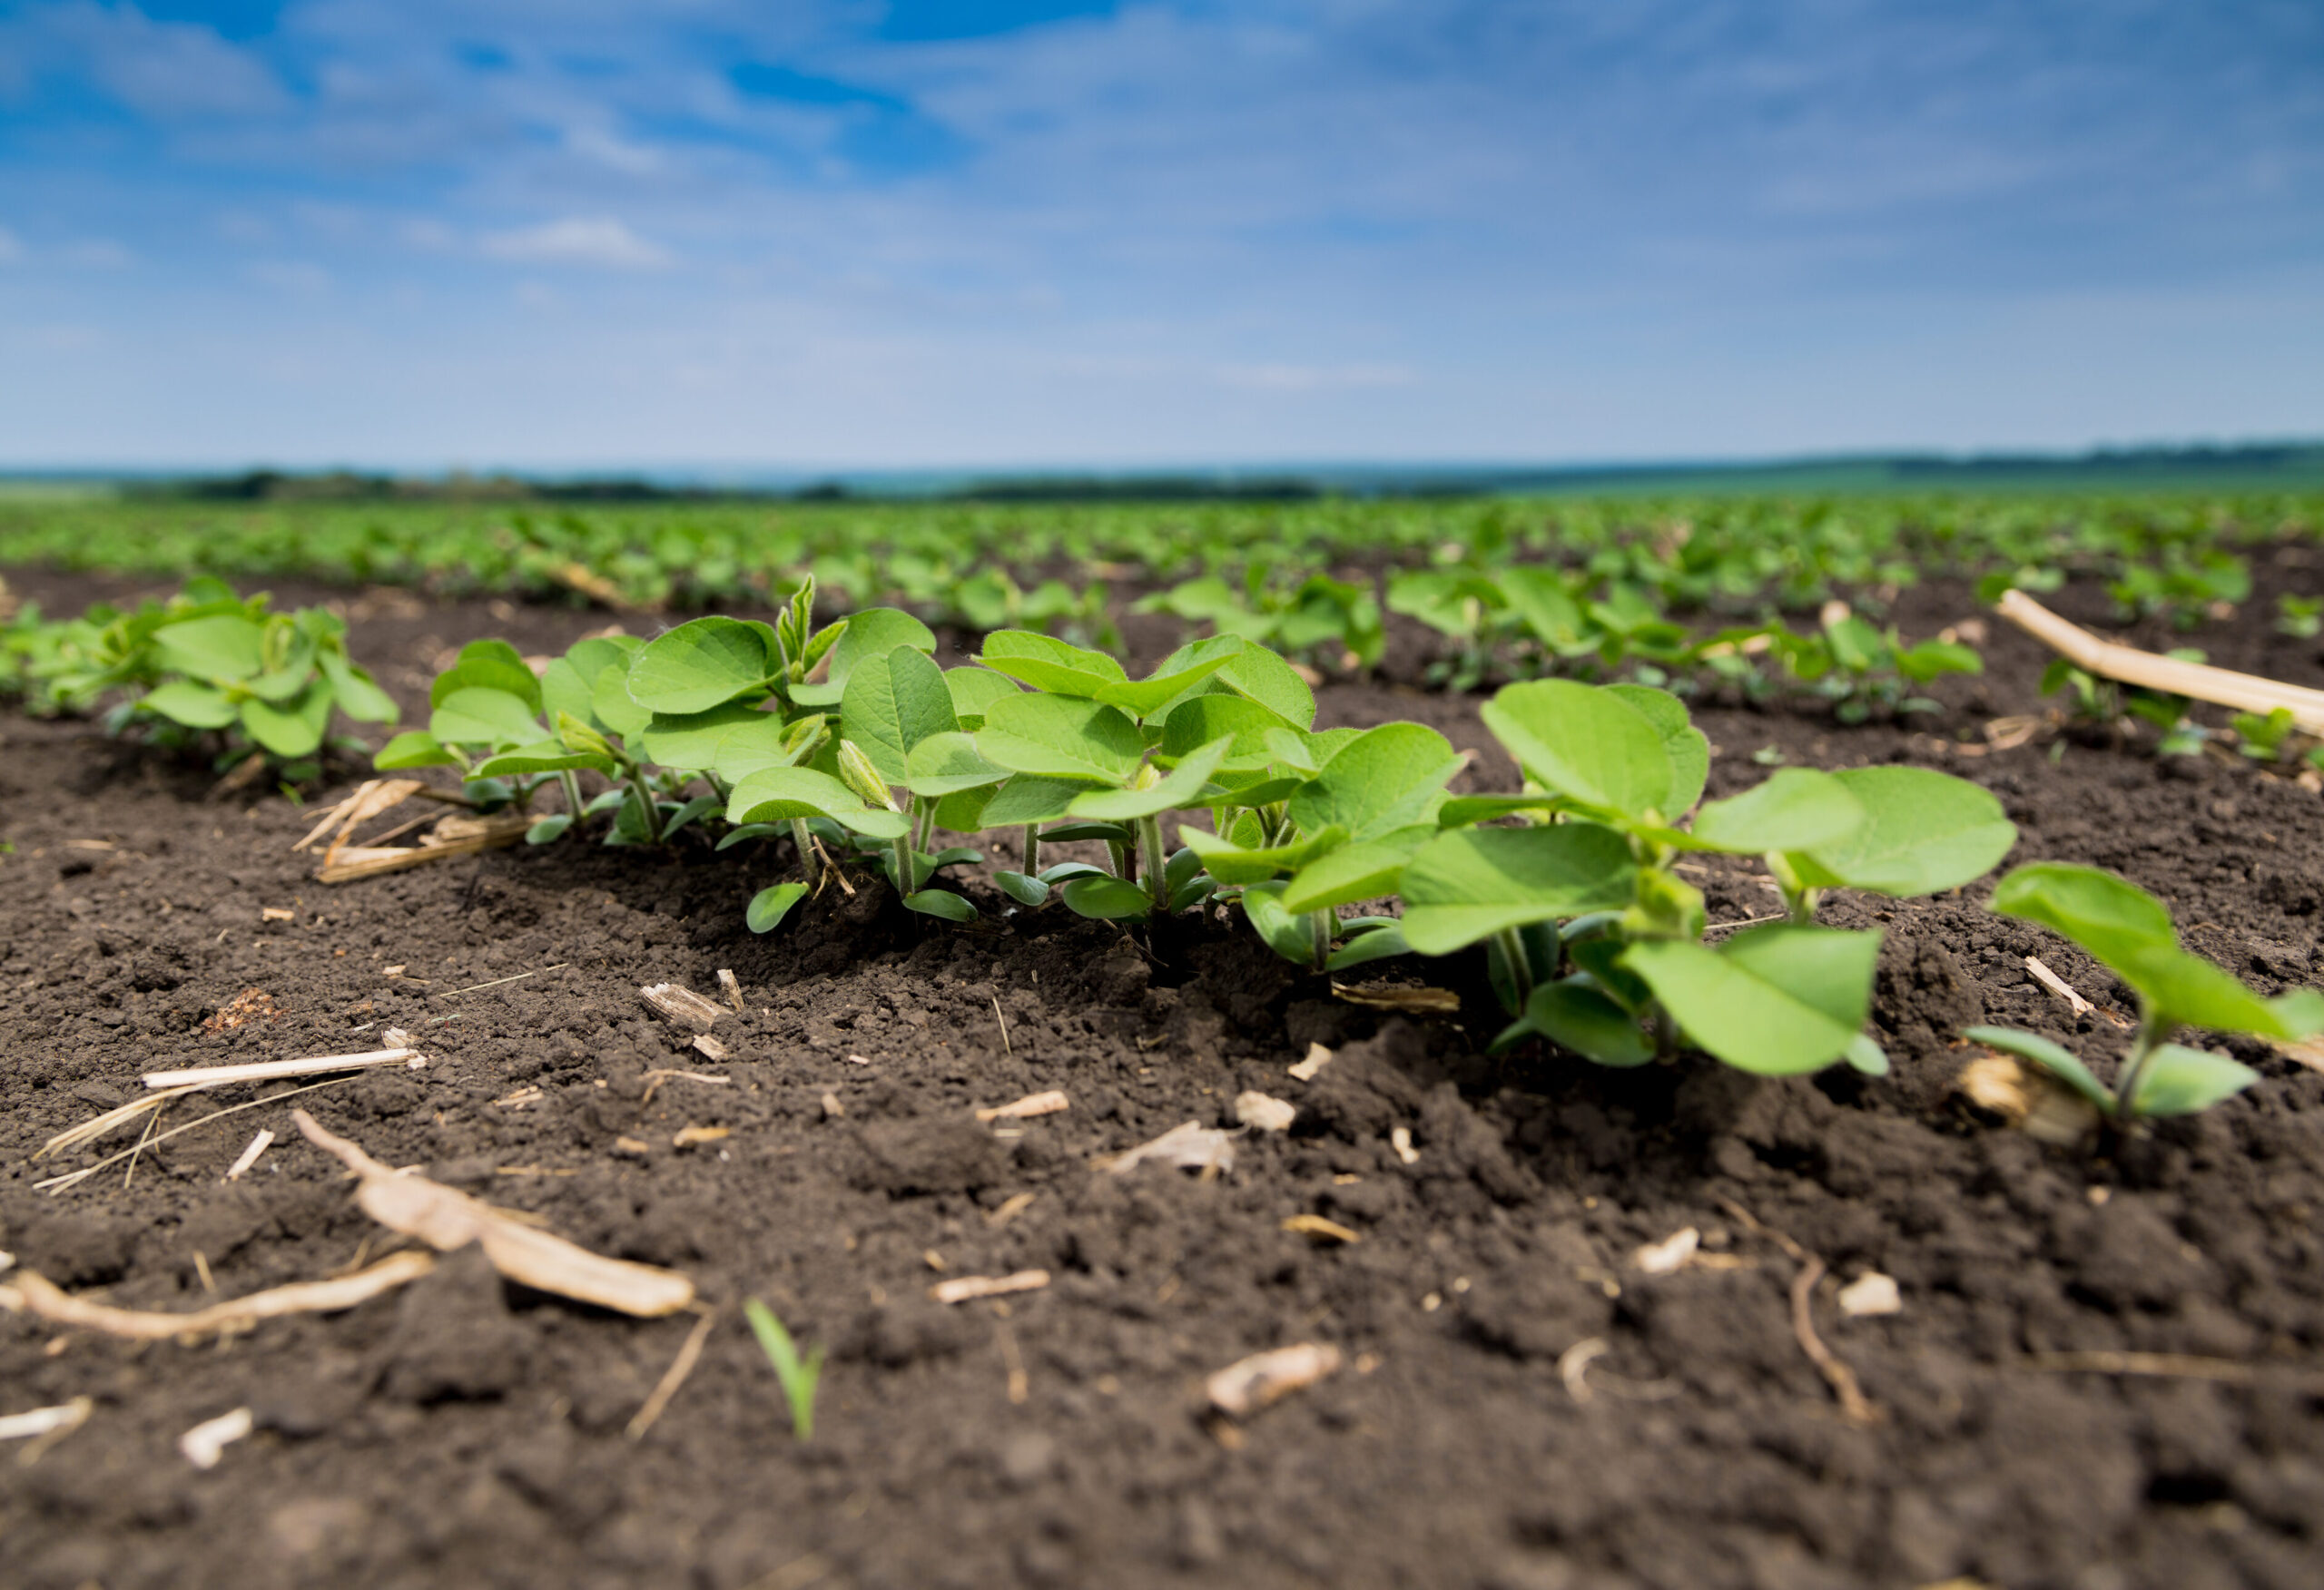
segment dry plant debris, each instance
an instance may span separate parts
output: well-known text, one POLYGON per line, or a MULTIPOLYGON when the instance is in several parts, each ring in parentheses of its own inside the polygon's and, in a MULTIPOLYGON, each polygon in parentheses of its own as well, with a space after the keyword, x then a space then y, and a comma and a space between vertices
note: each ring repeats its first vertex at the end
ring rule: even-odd
POLYGON ((1451 990, 1427 986, 1354 986, 1334 980, 1331 984, 1332 994, 1342 1001, 1367 1008, 1414 1015, 1458 1015, 1460 1008, 1459 996, 1451 990))
POLYGON ((1296 1107, 1289 1103, 1254 1090, 1247 1090, 1238 1094, 1234 1103, 1236 1119, 1241 1125, 1262 1131, 1287 1131, 1296 1115, 1296 1107))
POLYGON ((640 995, 649 1006, 671 1020, 708 1032, 724 1013, 719 1006, 681 985, 663 983, 641 986, 640 995))
POLYGON ((2000 1118, 2005 1124, 2023 1131, 2037 1141, 2068 1147, 2086 1141, 2101 1124, 2096 1109, 2078 1093, 2044 1073, 2029 1069, 2013 1056, 1989 1051, 1969 1061, 1956 1078, 1955 1090, 1973 1105, 2000 1118))
POLYGON ((393 1254, 351 1275, 321 1281, 291 1283, 185 1313, 128 1310, 69 1295, 35 1271, 23 1271, 0 1287, 0 1310, 26 1313, 54 1324, 85 1329, 131 1340, 164 1340, 249 1330, 263 1320, 296 1314, 342 1311, 421 1277, 434 1268, 433 1257, 415 1251, 393 1254))
POLYGON ((1205 1127, 1192 1119, 1149 1142, 1098 1163, 1100 1167, 1118 1176, 1149 1162, 1202 1172, 1206 1176, 1231 1173, 1235 1157, 1232 1132, 1205 1127))
POLYGON ((1416 1163, 1421 1157, 1419 1152, 1413 1147, 1410 1129, 1402 1125, 1392 1128, 1390 1135, 1391 1147, 1400 1162, 1407 1166, 1416 1163))
POLYGON ((716 979, 729 1004, 737 1014, 743 1013, 746 1007, 739 982, 735 975, 731 969, 720 968, 715 973, 716 979))
POLYGON ((672 1142, 675 1148, 684 1148, 721 1141, 732 1135, 732 1129, 725 1126, 704 1126, 689 1124, 674 1134, 672 1142))
POLYGON ((1696 1253, 1700 1242, 1700 1232, 1696 1228, 1689 1225, 1661 1242, 1642 1246, 1632 1255, 1633 1266, 1648 1275, 1669 1275, 1683 1268, 1696 1253))
POLYGON ((1051 1278, 1049 1271, 1037 1269, 1019 1271, 1002 1277, 965 1276, 937 1283, 929 1289, 929 1295, 938 1302, 950 1305, 977 1300, 1044 1289, 1049 1285, 1051 1278))
POLYGON ((248 1081, 261 1081, 398 1065, 415 1070, 423 1068, 427 1063, 417 1048, 399 1046, 377 1051, 147 1073, 141 1079, 149 1090, 200 1090, 248 1081))
POLYGON ((93 1399, 82 1396, 66 1403, 0 1417, 0 1441, 34 1438, 68 1433, 86 1421, 94 1408, 93 1399))
POLYGON ((1305 1059, 1286 1068, 1290 1076, 1303 1082, 1312 1081, 1334 1057, 1334 1052, 1319 1043, 1311 1042, 1305 1059))
POLYGON ((1881 1412, 1865 1395, 1852 1369, 1829 1350, 1814 1329, 1811 1306, 1814 1286, 1827 1272, 1825 1261, 1783 1233, 1768 1227, 1739 1204, 1722 1199, 1720 1205, 1748 1229, 1775 1243, 1801 1266, 1789 1289, 1794 1335, 1803 1351, 1830 1385, 1846 1422, 1867 1426, 1880 1421, 1881 1412))
POLYGON ((213 1467, 222 1460, 224 1447, 248 1437, 255 1427, 252 1410, 244 1406, 189 1428, 179 1438, 179 1452, 196 1468, 206 1470, 213 1467))
POLYGON ((2094 1013, 2094 1006, 2036 957, 2026 956, 2024 963, 2029 973, 2048 990, 2065 1003, 2072 1013, 2077 1016, 2094 1013))
POLYGON ((323 1129, 304 1110, 293 1110, 292 1120, 308 1140, 340 1160, 359 1176, 358 1203, 379 1223, 448 1252, 476 1241, 502 1276, 537 1290, 639 1317, 660 1317, 686 1307, 695 1298, 693 1281, 676 1271, 600 1256, 522 1222, 513 1215, 418 1175, 401 1175, 372 1158, 359 1146, 323 1129))
POLYGON ((729 1057, 729 1052, 725 1045, 707 1032, 696 1035, 692 1042, 692 1047, 714 1062, 724 1060, 729 1057))
POLYGON ((1252 1355, 1212 1374, 1206 1382, 1206 1398, 1214 1408, 1231 1418, 1243 1418, 1337 1371, 1344 1359, 1338 1347, 1328 1344, 1304 1343, 1252 1355))
POLYGON ((203 1030, 218 1033, 234 1030, 253 1020, 262 1020, 271 1023, 280 1019, 281 1015, 272 996, 263 990, 253 987, 245 989, 200 1024, 203 1030))
POLYGON ((2264 716, 2280 708, 2290 712, 2295 725, 2307 733, 2324 735, 2324 692, 2289 684, 2229 670, 2154 654, 2116 643, 2104 641, 2050 611, 2021 590, 2005 592, 1997 606, 2002 615, 2085 672, 2130 684, 2264 716))
POLYGON ((1856 1281, 1842 1288, 1836 1296, 1842 1314, 1853 1318, 1886 1316, 1901 1313, 1903 1306, 1900 1291, 1895 1279, 1879 1271, 1866 1271, 1856 1281))
POLYGON ((1303 1213, 1285 1218, 1280 1224, 1285 1232, 1321 1241, 1352 1244, 1362 1242, 1359 1233, 1327 1218, 1311 1213, 1303 1213))
POLYGON ((1049 1090, 1025 1096, 1005 1105, 977 1109, 974 1113, 978 1122, 988 1123, 998 1120, 1016 1120, 1032 1118, 1062 1112, 1069 1108, 1068 1097, 1062 1090, 1049 1090))
POLYGON ((224 1179, 229 1182, 235 1182, 251 1170, 273 1142, 276 1135, 271 1129, 261 1128, 254 1135, 250 1143, 225 1173, 224 1179))

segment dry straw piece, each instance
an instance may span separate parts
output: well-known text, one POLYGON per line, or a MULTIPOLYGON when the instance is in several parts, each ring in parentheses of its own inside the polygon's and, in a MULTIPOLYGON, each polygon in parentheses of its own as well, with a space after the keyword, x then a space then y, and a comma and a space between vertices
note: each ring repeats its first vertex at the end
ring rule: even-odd
POLYGON ((1334 980, 1330 985, 1332 994, 1340 1000, 1367 1008, 1421 1015, 1458 1015, 1460 1008, 1460 997, 1451 990, 1427 986, 1355 986, 1334 980))
POLYGON ((248 1330, 263 1320, 298 1314, 343 1311, 425 1275, 435 1266, 430 1254, 403 1251, 353 1274, 328 1281, 285 1285, 185 1313, 128 1310, 69 1295, 35 1272, 23 1271, 0 1287, 0 1309, 26 1313, 54 1324, 91 1330, 134 1340, 164 1340, 248 1330))
POLYGON ((1329 1344, 1305 1343, 1253 1355, 1212 1374, 1206 1382, 1206 1396, 1214 1408, 1231 1418, 1245 1418, 1336 1371, 1344 1361, 1339 1348, 1329 1344))
POLYGON ((1287 1131, 1297 1114, 1296 1107, 1287 1102, 1254 1090, 1246 1090, 1237 1094, 1234 1104, 1236 1120, 1242 1125, 1262 1131, 1287 1131))
POLYGON ((693 1281, 676 1271, 596 1255, 468 1196, 417 1175, 401 1175, 371 1157, 358 1145, 322 1128, 304 1110, 293 1110, 291 1118, 306 1139, 337 1157, 360 1178, 358 1203, 380 1224, 447 1252, 478 1242, 495 1268, 507 1278, 537 1290, 639 1317, 661 1317, 688 1306, 695 1298, 693 1281))
POLYGON ((2296 728, 2313 735, 2324 735, 2324 691, 2296 686, 2245 673, 2162 656, 2102 639, 2050 611, 2020 590, 2004 593, 1996 609, 2002 615, 2085 672, 2125 683, 2262 715, 2281 708, 2290 712, 2296 728))
MULTIPOLYGON (((505 812, 485 817, 457 811, 441 816, 414 847, 349 844, 353 829, 413 797, 458 800, 432 790, 419 780, 369 780, 322 816, 315 826, 292 849, 310 849, 330 834, 317 877, 323 883, 351 881, 514 843, 528 829, 533 820, 523 812, 505 812)), ((415 824, 407 824, 392 831, 399 834, 415 824)))
POLYGON ((1067 1094, 1062 1090, 1051 1090, 1029 1095, 1001 1106, 977 1109, 974 1113, 978 1122, 1029 1119, 1066 1111, 1070 1107, 1067 1094))
POLYGON ((665 1017, 708 1032, 724 1013, 719 1006, 682 986, 671 982, 641 986, 640 993, 645 1002, 665 1017))
POLYGON ((938 1283, 930 1288, 930 1295, 938 1302, 950 1305, 981 1299, 1044 1289, 1050 1284, 1050 1273, 1044 1270, 1029 1270, 1000 1277, 966 1276, 938 1283))
POLYGON ((1151 1163, 1199 1171, 1206 1176, 1232 1172, 1235 1157, 1232 1134, 1225 1130, 1202 1127, 1198 1122, 1190 1120, 1157 1138, 1118 1155, 1098 1161, 1098 1167, 1121 1175, 1145 1163, 1151 1163))

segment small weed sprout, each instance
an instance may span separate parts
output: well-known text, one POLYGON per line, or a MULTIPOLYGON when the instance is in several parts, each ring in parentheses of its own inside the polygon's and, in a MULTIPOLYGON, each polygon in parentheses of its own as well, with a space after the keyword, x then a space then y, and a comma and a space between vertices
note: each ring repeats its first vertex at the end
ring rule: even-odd
POLYGON ((794 1438, 803 1443, 812 1437, 814 1403, 826 1349, 817 1344, 803 1357, 790 1333, 765 1302, 754 1297, 746 1300, 743 1308, 748 1323, 778 1379, 792 1414, 794 1438))

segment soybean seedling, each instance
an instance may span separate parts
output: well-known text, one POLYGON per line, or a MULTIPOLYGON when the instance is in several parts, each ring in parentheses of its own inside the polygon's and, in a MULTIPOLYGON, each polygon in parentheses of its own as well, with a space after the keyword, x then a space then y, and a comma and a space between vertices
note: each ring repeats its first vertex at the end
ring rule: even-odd
POLYGON ((2294 1041, 2324 1029, 2324 996, 2307 988, 2264 999, 2221 968, 2182 949, 2169 910, 2151 894, 2104 870, 2063 863, 2036 863, 2014 869, 1997 885, 1991 908, 2050 928, 2078 944, 2134 991, 2141 1010, 2138 1026, 2111 1089, 2063 1046, 2032 1033, 1991 1026, 1970 1027, 1964 1035, 2031 1062, 2073 1089, 2121 1129, 2141 1118, 2197 1113, 2249 1087, 2258 1074, 2228 1057, 2165 1041, 2181 1026, 2294 1041))
POLYGON ((754 1335, 776 1375, 791 1410, 795 1438, 803 1443, 812 1438, 813 1408, 820 1374, 825 1357, 825 1349, 819 1344, 802 1356, 790 1334, 767 1305, 755 1297, 745 1300, 743 1310, 754 1335))

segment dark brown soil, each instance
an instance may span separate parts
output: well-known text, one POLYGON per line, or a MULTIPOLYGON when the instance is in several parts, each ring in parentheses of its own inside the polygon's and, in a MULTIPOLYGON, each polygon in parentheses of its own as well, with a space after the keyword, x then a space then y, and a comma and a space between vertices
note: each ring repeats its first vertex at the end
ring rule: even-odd
MULTIPOLYGON (((90 1396, 94 1416, 29 1465, 0 1461, 0 1545, 11 1585, 879 1586, 1231 1585, 1692 1590, 1980 1583, 2082 1590, 2324 1583, 2324 1075, 2239 1043, 2265 1079, 2247 1095, 2094 1162, 1973 1120, 1950 1095, 1959 1027, 1984 1018, 2032 1026, 2103 1060, 2115 1028, 2071 1019, 2024 969, 2033 952, 2104 1007, 2125 995, 2069 947, 1963 899, 1832 902, 1829 920, 1886 928, 1876 1018, 1895 1075, 1761 1083, 1704 1065, 1614 1074, 1541 1053, 1480 1058, 1497 1016, 1467 964, 1386 967, 1465 995, 1460 1021, 1379 1018, 1231 934, 1187 926, 1147 942, 1050 910, 952 928, 906 917, 874 887, 753 938, 739 910, 784 856, 525 849, 329 889, 288 849, 310 816, 281 797, 208 800, 203 778, 103 742, 87 725, 0 719, 0 1246, 62 1284, 161 1310, 323 1275, 389 1244, 276 1103, 185 1134, 59 1197, 34 1191, 42 1140, 132 1095, 157 1065, 350 1051, 403 1026, 433 1063, 318 1090, 298 1101, 392 1164, 418 1164, 604 1251, 685 1269, 721 1311, 698 1369, 642 1441, 623 1433, 691 1325, 605 1315, 505 1287, 471 1257, 350 1313, 271 1323, 226 1345, 148 1347, 0 1322, 0 1414, 90 1396), (1312 1339, 1344 1350, 1343 1371, 1230 1431, 1201 1419, 1201 1377, 1254 1350, 1312 1339), (1226 1177, 1089 1165, 1188 1119, 1225 1126, 1246 1087, 1300 1106, 1288 1136, 1246 1136, 1226 1177), (812 1444, 794 1443, 775 1381, 735 1311, 750 1295, 832 1351, 812 1444), (1792 1331, 1794 1258, 1737 1210, 1827 1263, 1812 1317, 1882 1416, 1851 1426, 1792 1331), (649 981, 711 989, 724 967, 749 995, 712 1065, 636 997, 649 981), (2230 1361, 2225 1379, 2057 1372, 2034 1354, 2129 1350, 2230 1361), (927 1296, 945 1275, 1050 1270, 1047 1291, 946 1310, 927 1296), (204 1474, 174 1449, 194 1423, 247 1405, 260 1428, 204 1474), (1845 1319, 1832 1290, 1870 1269, 1896 1278, 1901 1315, 1845 1319), (1004 1134, 971 1111, 1054 1086, 1072 1107, 1004 1134), (1709 1261, 1653 1278, 1631 1254, 1691 1224, 1709 1261), (216 1033, 203 1020, 254 987, 278 1012, 216 1033), (260 1124, 283 1136, 241 1183, 222 1173, 260 1124), (1282 1227, 1320 1213, 1362 1237, 1323 1246, 1282 1227), (1590 1338, 1605 1343, 1576 1398, 1559 1360, 1590 1338), (1285 1073, 1317 1040, 1339 1055, 1312 1084, 1285 1073), (645 1076, 668 1066, 731 1076, 720 1086, 645 1076), (673 1147, 685 1125, 730 1127, 723 1141, 673 1147)), ((2112 866, 2170 900, 2194 947, 2269 989, 2315 980, 2324 887, 2324 802, 2255 769, 2051 737, 1983 758, 1935 750, 1998 713, 2035 710, 2036 648, 1997 632, 1986 680, 1953 682, 1937 722, 1844 730, 1815 713, 1706 708, 1717 793, 1751 782, 1761 747, 1806 763, 1931 761, 1992 785, 2025 830, 2020 854, 2112 866)), ((605 616, 372 596, 353 602, 355 649, 410 702, 441 652, 480 633, 552 650, 605 616)), ((1416 717, 1483 750, 1473 703, 1389 684, 1324 690, 1325 723, 1416 717)), ((2324 684, 2315 648, 2250 623, 2192 636, 2223 662, 2324 684)), ((1762 915, 1770 897, 1741 869, 1709 878, 1715 918, 1762 915)), ((1908 632, 1968 615, 1958 588, 1908 595, 1908 632)), ((96 594, 94 582, 10 575, 56 611, 96 594)))

